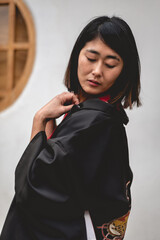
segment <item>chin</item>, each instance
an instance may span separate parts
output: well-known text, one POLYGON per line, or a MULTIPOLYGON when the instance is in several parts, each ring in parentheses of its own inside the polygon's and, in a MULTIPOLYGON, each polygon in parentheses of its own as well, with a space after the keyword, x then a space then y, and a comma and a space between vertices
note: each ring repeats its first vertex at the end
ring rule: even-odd
POLYGON ((102 93, 96 89, 83 89, 84 92, 89 95, 97 95, 102 93))

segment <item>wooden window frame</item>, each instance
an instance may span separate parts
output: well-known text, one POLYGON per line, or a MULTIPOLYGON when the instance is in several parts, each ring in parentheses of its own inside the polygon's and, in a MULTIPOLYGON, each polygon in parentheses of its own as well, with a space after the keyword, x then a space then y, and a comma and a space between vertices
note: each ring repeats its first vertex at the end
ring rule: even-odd
POLYGON ((7 52, 7 82, 6 89, 4 90, 0 90, 0 96, 1 96, 5 97, 1 100, 0 105, 0 111, 4 110, 5 109, 9 106, 18 98, 25 86, 32 70, 35 54, 35 32, 34 25, 31 14, 26 6, 22 0, 0 0, 0 4, 8 4, 9 6, 9 28, 8 43, 6 44, 0 44, 0 51, 6 50, 7 52), (20 78, 15 87, 13 89, 14 67, 14 51, 16 50, 27 50, 28 54, 23 72, 23 73, 20 78), (14 41, 15 37, 15 24, 16 10, 16 6, 19 9, 24 19, 26 25, 28 36, 28 41, 23 43, 24 42, 16 42, 14 41))

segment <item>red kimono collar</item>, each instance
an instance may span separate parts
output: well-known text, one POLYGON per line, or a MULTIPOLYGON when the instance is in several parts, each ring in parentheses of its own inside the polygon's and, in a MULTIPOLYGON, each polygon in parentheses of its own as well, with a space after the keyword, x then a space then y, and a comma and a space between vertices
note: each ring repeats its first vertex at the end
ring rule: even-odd
POLYGON ((106 96, 99 97, 100 100, 107 102, 110 100, 110 95, 106 95, 106 96))

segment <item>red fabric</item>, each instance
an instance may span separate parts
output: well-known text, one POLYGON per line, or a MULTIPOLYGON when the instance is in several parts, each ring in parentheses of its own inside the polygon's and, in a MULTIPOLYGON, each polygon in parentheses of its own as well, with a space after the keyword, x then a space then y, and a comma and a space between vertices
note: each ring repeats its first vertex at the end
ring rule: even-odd
POLYGON ((110 101, 110 95, 105 95, 107 96, 99 97, 99 99, 103 101, 108 102, 109 99, 110 101))
POLYGON ((56 126, 52 133, 47 139, 50 139, 53 135, 54 132, 56 128, 56 126))

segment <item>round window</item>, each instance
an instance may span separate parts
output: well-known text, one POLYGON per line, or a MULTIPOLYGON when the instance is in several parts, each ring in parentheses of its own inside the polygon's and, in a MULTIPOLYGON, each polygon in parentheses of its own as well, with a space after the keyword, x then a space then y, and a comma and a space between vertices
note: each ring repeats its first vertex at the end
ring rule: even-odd
POLYGON ((1 0, 0 3, 0 111, 3 110, 9 106, 15 101, 22 91, 28 79, 32 69, 34 59, 35 51, 35 34, 33 22, 31 15, 28 9, 24 3, 20 0, 1 0))

